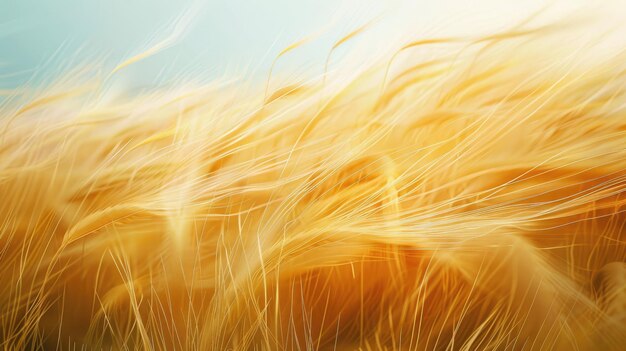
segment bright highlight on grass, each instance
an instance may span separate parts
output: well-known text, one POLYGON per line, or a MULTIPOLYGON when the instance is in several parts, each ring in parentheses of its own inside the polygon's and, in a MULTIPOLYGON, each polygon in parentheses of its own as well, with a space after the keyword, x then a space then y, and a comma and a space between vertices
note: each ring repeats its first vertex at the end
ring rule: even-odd
POLYGON ((478 38, 420 38, 369 67, 348 66, 319 78, 278 87, 273 80, 248 92, 242 82, 189 88, 184 85, 106 100, 102 82, 79 71, 44 89, 7 91, 0 112, 0 337, 4 349, 167 350, 619 350, 626 345, 626 58, 623 52, 597 56, 596 43, 567 43, 568 27, 534 27, 523 24, 508 31, 478 38))

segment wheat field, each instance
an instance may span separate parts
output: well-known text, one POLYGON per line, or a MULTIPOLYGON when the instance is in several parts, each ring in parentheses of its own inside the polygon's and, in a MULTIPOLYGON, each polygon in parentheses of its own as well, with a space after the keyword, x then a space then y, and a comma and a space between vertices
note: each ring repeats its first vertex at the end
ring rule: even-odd
MULTIPOLYGON (((240 81, 221 81, 199 86, 162 87, 107 99, 104 85, 107 75, 93 75, 90 68, 73 69, 50 85, 2 91, 0 114, 0 338, 3 349, 158 350, 623 350, 626 340, 626 57, 622 49, 606 55, 593 48, 602 38, 575 45, 564 39, 569 27, 520 25, 483 37, 429 37, 410 42, 368 66, 344 66, 341 73, 276 83, 275 79, 249 89, 240 81)), ((337 46, 351 40, 356 32, 339 39, 337 46)))

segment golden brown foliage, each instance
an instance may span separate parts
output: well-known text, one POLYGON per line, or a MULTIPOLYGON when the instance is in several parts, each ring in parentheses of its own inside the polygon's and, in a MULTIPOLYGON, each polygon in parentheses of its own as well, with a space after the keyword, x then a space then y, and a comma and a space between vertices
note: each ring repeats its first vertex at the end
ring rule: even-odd
POLYGON ((2 107, 0 121, 0 337, 4 348, 262 350, 549 350, 616 350, 626 344, 626 241, 624 206, 626 202, 626 61, 622 52, 588 59, 589 45, 570 52, 543 41, 541 32, 516 30, 478 40, 430 39, 410 43, 389 61, 358 71, 352 79, 322 79, 304 84, 291 84, 265 96, 237 91, 236 86, 218 85, 175 92, 164 90, 126 98, 103 99, 101 85, 64 82, 37 94, 12 96, 2 107), (423 60, 403 53, 430 45, 445 45, 445 52, 423 60))

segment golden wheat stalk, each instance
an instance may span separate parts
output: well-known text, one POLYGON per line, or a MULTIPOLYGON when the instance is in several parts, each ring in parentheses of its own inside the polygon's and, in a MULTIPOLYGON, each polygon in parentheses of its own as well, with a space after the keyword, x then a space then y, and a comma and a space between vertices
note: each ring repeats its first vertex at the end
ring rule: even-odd
POLYGON ((101 82, 67 79, 36 94, 8 92, 0 111, 0 339, 5 349, 310 350, 618 350, 626 344, 626 247, 624 206, 626 202, 626 56, 621 52, 591 57, 593 44, 574 47, 546 39, 548 28, 537 30, 524 27, 481 38, 430 38, 409 43, 380 63, 350 72, 355 78, 332 79, 331 75, 305 83, 287 84, 273 93, 245 94, 235 85, 216 85, 174 92, 164 90, 105 101, 101 82), (434 45, 446 47, 429 56, 408 54, 434 45))

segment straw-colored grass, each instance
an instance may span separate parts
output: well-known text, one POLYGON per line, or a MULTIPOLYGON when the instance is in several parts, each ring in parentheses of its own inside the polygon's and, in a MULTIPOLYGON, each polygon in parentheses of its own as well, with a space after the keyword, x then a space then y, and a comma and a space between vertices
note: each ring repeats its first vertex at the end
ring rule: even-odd
POLYGON ((0 112, 0 340, 5 349, 316 350, 620 350, 626 339, 626 62, 624 54, 591 55, 594 46, 544 40, 544 31, 513 30, 481 39, 431 38, 410 43, 377 65, 343 68, 342 73, 276 88, 275 79, 264 97, 265 83, 249 94, 238 83, 155 91, 107 100, 100 81, 75 79, 72 75, 36 93, 7 91, 0 112))

